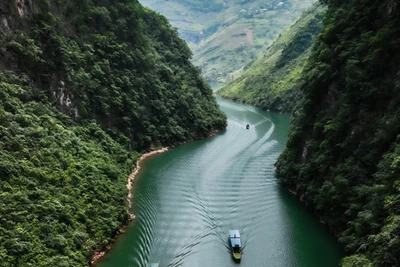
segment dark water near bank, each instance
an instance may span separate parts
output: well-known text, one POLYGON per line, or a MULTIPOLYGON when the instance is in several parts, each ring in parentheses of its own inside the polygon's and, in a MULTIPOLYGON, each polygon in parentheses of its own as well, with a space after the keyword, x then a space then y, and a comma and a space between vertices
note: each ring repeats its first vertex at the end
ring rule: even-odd
POLYGON ((303 205, 278 184, 274 176, 274 163, 284 148, 288 132, 290 116, 265 112, 249 106, 218 99, 221 108, 228 116, 228 129, 212 138, 195 142, 175 148, 165 153, 157 155, 146 161, 140 174, 135 180, 132 212, 138 217, 129 227, 127 233, 119 238, 110 254, 99 263, 99 267, 146 266, 146 262, 160 262, 160 267, 169 266, 201 267, 234 266, 263 266, 323 267, 338 266, 342 252, 339 245, 323 226, 319 224, 317 219, 306 210, 303 205), (241 263, 235 263, 232 259, 228 245, 227 238, 229 229, 239 229, 242 237, 243 255, 241 263), (251 129, 245 130, 245 123, 251 123, 251 129))

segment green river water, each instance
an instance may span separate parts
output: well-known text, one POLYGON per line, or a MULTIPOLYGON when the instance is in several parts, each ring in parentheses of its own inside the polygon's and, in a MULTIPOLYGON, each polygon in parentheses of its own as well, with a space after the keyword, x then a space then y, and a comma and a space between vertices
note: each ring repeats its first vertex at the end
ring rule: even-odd
POLYGON ((266 112, 250 106, 236 103, 218 98, 219 107, 228 115, 228 128, 214 137, 180 146, 146 160, 140 173, 134 183, 132 212, 136 215, 136 220, 131 223, 126 233, 120 236, 109 253, 99 262, 98 267, 143 267, 149 262, 159 262, 161 267, 169 266, 200 267, 240 266, 245 267, 273 267, 331 267, 338 266, 343 253, 339 244, 315 216, 308 212, 302 203, 289 193, 279 184, 274 176, 274 163, 286 144, 290 120, 290 116, 266 112), (240 229, 243 251, 241 263, 234 262, 231 256, 227 238, 229 229, 240 229), (248 122, 251 126, 249 130, 244 129, 248 122))

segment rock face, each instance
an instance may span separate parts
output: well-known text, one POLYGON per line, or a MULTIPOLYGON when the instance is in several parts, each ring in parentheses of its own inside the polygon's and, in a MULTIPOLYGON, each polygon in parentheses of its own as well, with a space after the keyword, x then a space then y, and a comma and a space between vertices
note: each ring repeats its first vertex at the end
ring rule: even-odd
MULTIPOLYGON (((0 42, 5 48, 11 37, 14 38, 18 31, 22 32, 29 29, 30 18, 39 12, 41 12, 39 6, 42 2, 38 0, 13 0, 9 2, 5 1, 1 1, 0 6, 0 31, 3 36, 0 38, 0 42)), ((63 112, 76 118, 79 118, 78 110, 75 103, 73 103, 73 95, 69 92, 64 80, 66 75, 62 75, 60 71, 56 71, 53 73, 49 74, 51 77, 49 86, 50 96, 49 94, 50 99, 56 103, 63 112)), ((19 68, 15 61, 17 61, 12 55, 3 50, 3 56, 0 55, 0 58, 4 58, 0 62, 0 70, 5 69, 17 69, 19 68)), ((25 79, 31 79, 30 75, 23 71, 21 75, 25 76, 25 79)), ((31 80, 30 82, 33 86, 35 82, 31 80)), ((49 3, 50 10, 53 3, 49 3)), ((56 5, 53 9, 57 10, 56 5)))
POLYGON ((1 27, 6 30, 10 30, 11 25, 13 29, 17 23, 23 18, 28 16, 39 10, 38 6, 39 2, 38 0, 12 0, 8 1, 4 0, 0 2, 0 13, 1 27))
POLYGON ((17 8, 17 7, 16 3, 15 5, 6 4, 7 1, 1 1, 0 4, 0 34, 4 35, 10 32, 10 26, 12 15, 12 11, 17 8))
POLYGON ((396 0, 388 0, 388 6, 387 4, 388 10, 388 14, 391 15, 395 13, 398 9, 398 8, 400 1, 396 0))

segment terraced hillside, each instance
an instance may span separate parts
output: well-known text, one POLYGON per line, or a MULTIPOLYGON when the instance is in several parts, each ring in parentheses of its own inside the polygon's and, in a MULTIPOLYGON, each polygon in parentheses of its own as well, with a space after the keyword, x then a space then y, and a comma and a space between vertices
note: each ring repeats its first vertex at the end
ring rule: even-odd
POLYGON ((320 31, 322 27, 322 18, 325 10, 321 4, 317 4, 308 10, 289 28, 276 39, 263 55, 248 65, 243 70, 233 81, 229 82, 217 90, 217 94, 240 102, 244 102, 274 111, 287 112, 291 112, 301 98, 302 94, 300 88, 302 85, 301 75, 311 51, 312 44, 315 37, 320 31))
POLYGON ((313 0, 272 0, 268 1, 254 0, 231 1, 215 0, 207 2, 199 0, 187 0, 183 1, 173 0, 140 0, 141 3, 148 6, 166 16, 174 27, 178 28, 180 36, 186 40, 194 54, 193 59, 194 64, 200 67, 206 80, 221 83, 230 80, 235 71, 240 69, 256 58, 259 53, 267 48, 276 37, 290 25, 306 9, 312 5, 313 0))

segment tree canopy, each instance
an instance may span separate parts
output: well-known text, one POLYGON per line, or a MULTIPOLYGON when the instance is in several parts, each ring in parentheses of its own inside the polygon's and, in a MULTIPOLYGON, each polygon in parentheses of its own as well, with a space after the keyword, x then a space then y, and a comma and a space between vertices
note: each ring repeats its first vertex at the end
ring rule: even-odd
POLYGON ((304 83, 302 87, 304 98, 295 112, 287 146, 276 165, 279 180, 286 186, 294 190, 304 202, 318 214, 338 236, 349 256, 342 261, 343 266, 400 266, 400 189, 399 185, 400 129, 399 67, 400 25, 398 1, 353 0, 349 1, 327 0, 328 8, 322 31, 317 39, 304 73, 304 83))
POLYGON ((302 77, 302 73, 307 61, 315 37, 320 31, 322 27, 322 20, 325 8, 320 4, 316 4, 311 8, 304 12, 300 18, 276 39, 267 49, 262 56, 258 58, 246 66, 239 76, 234 79, 217 90, 217 94, 230 99, 255 105, 267 110, 285 112, 292 112, 293 108, 302 99, 302 93, 300 89, 303 82, 302 77))
POLYGON ((72 0, 35 0, 2 3, 0 13, 2 20, 0 38, 0 256, 1 266, 87 266, 93 251, 106 245, 128 219, 128 212, 126 208, 127 178, 141 153, 164 146, 171 146, 190 140, 208 136, 211 132, 226 128, 226 116, 219 110, 210 88, 200 76, 200 70, 190 63, 191 52, 164 17, 142 6, 135 0, 110 1, 72 0))

